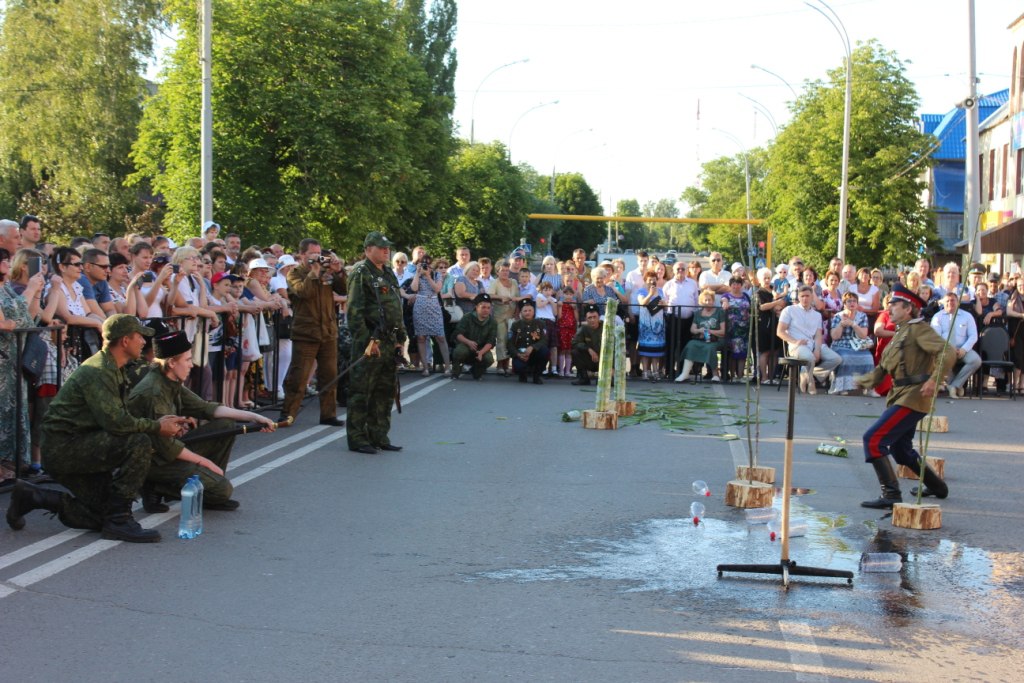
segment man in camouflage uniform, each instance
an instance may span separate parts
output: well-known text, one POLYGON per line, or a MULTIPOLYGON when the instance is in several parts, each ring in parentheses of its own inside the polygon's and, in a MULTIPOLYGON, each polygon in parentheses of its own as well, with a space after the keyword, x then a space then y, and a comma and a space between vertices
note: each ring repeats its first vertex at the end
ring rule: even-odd
POLYGON ((478 380, 482 378, 485 371, 495 361, 492 352, 496 344, 497 324, 491 315, 492 305, 491 295, 481 292, 474 299, 475 308, 473 312, 466 315, 459 321, 453 335, 456 345, 452 353, 453 368, 452 373, 453 379, 458 379, 464 364, 470 364, 472 377, 478 380))
MULTIPOLYGON (((955 348, 945 348, 947 342, 917 315, 925 302, 914 292, 898 284, 893 289, 888 308, 891 320, 896 326, 896 333, 883 352, 878 365, 871 373, 857 376, 856 381, 864 388, 874 388, 888 374, 892 376, 893 386, 887 397, 887 408, 876 422, 864 435, 865 460, 873 465, 881 488, 881 498, 862 502, 864 508, 891 509, 894 503, 903 502, 898 480, 888 456, 916 472, 920 470, 920 456, 913 447, 913 438, 918 422, 929 412, 936 389, 936 366, 941 355, 943 362, 942 377, 946 376, 956 360, 955 348)), ((948 486, 930 467, 925 467, 923 495, 948 496, 948 486)))
POLYGON ((352 366, 349 391, 347 440, 349 449, 356 452, 372 454, 379 450, 398 451, 402 448, 391 443, 389 437, 391 412, 396 390, 398 357, 407 338, 402 319, 402 306, 397 278, 389 265, 391 242, 379 232, 373 230, 364 239, 364 259, 355 265, 350 275, 347 315, 352 342, 352 366), (362 354, 367 357, 357 364, 362 354))
POLYGON ((35 508, 55 512, 64 524, 73 528, 101 530, 104 538, 134 542, 153 542, 161 540, 156 529, 143 529, 133 518, 131 505, 146 477, 152 450, 150 435, 172 437, 182 433, 187 423, 186 418, 170 415, 155 419, 133 417, 125 405, 128 389, 123 369, 128 362, 141 356, 144 340, 154 332, 133 316, 118 314, 107 319, 103 324, 104 347, 85 361, 64 384, 51 404, 42 426, 41 445, 43 464, 54 480, 68 489, 70 494, 34 486, 23 481, 16 484, 6 516, 9 526, 16 530, 24 527, 24 515, 35 508))
MULTIPOLYGON (((300 241, 298 265, 287 274, 289 298, 293 309, 292 337, 292 358, 284 384, 285 396, 280 419, 293 418, 297 415, 313 365, 317 365, 317 386, 322 389, 335 380, 337 368, 337 324, 334 295, 346 295, 346 281, 321 264, 321 244, 313 238, 300 241)), ((336 417, 336 385, 320 395, 320 424, 343 427, 344 421, 336 417)))
POLYGON ((603 325, 600 319, 600 312, 597 306, 591 304, 584 308, 584 322, 572 340, 572 354, 573 362, 577 369, 577 379, 571 383, 580 386, 590 386, 589 372, 598 370, 603 331, 603 325))

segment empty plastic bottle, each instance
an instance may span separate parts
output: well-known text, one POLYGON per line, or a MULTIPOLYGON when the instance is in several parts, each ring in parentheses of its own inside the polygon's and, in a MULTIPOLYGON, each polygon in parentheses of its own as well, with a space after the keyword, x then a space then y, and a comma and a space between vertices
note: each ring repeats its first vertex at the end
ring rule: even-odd
POLYGON ((705 507, 701 502, 691 502, 690 511, 694 525, 698 525, 705 514, 705 507))
POLYGON ((900 572, 902 568, 902 557, 897 553, 866 553, 862 555, 860 566, 861 572, 900 572))
POLYGON ((191 539, 201 535, 203 528, 203 486, 198 475, 192 475, 181 488, 180 520, 179 524, 178 537, 184 539, 191 539))
POLYGON ((764 524, 769 522, 778 516, 778 510, 771 507, 762 508, 746 509, 745 513, 747 524, 764 524))
POLYGON ((711 496, 710 490, 706 482, 702 480, 698 480, 693 482, 692 486, 693 490, 697 495, 704 496, 711 496))
MULTIPOLYGON (((807 522, 799 518, 791 518, 789 525, 789 538, 805 536, 807 532, 807 522)), ((767 523, 767 527, 771 541, 781 540, 785 534, 783 533, 781 517, 776 517, 767 523)))

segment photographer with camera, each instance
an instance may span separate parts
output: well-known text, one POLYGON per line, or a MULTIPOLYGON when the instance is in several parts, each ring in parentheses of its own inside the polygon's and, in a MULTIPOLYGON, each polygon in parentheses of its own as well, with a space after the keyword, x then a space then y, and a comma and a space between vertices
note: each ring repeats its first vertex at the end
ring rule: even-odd
MULTIPOLYGON (((284 384, 285 396, 281 418, 294 418, 298 411, 314 361, 317 365, 317 383, 321 390, 334 380, 337 372, 337 327, 334 294, 343 295, 347 293, 344 279, 336 276, 330 269, 331 259, 322 255, 319 240, 308 238, 300 241, 298 264, 287 276, 293 313, 292 334, 292 358, 284 384)), ((343 427, 344 421, 336 417, 336 390, 333 386, 320 395, 320 424, 343 427)))
POLYGON ((391 243, 381 232, 371 231, 364 240, 364 259, 355 265, 350 275, 350 292, 348 306, 348 323, 352 338, 352 365, 348 406, 349 425, 347 435, 349 450, 374 455, 378 450, 398 451, 402 448, 391 443, 389 437, 391 407, 396 396, 397 370, 406 338, 398 280, 393 270, 389 267, 391 243), (364 354, 366 359, 357 363, 364 354))
POLYGON ((433 269, 431 257, 425 252, 416 264, 416 271, 411 280, 410 289, 415 297, 413 308, 413 320, 419 355, 423 363, 423 376, 430 376, 427 348, 430 336, 434 338, 444 362, 445 377, 451 375, 451 367, 448 346, 444 331, 444 321, 439 296, 444 279, 433 269))

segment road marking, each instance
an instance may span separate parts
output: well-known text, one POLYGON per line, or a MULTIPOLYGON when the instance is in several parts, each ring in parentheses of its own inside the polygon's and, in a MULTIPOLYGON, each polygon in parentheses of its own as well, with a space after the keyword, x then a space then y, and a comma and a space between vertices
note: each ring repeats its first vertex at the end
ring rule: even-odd
MULTIPOLYGON (((749 464, 749 460, 747 450, 744 445, 744 438, 732 440, 727 442, 730 450, 735 467, 745 467, 749 464)), ((735 427, 734 423, 737 419, 729 407, 724 407, 719 410, 719 417, 724 427, 735 427)), ((712 388, 715 395, 722 399, 726 398, 724 390, 720 383, 713 383, 712 388)))
MULTIPOLYGON (((18 588, 23 588, 55 575, 123 542, 121 541, 100 539, 12 578, 0 584, 0 600, 16 592, 18 588)), ((301 448, 256 467, 233 479, 233 485, 236 487, 306 455, 346 435, 346 430, 338 430, 301 448)), ((14 564, 87 532, 78 530, 67 530, 0 557, 0 568, 14 564)), ((318 425, 239 459, 236 464, 241 464, 275 451, 321 431, 327 427, 318 425)), ((446 385, 450 380, 437 381, 430 378, 423 378, 409 384, 407 389, 412 389, 429 382, 429 385, 407 397, 404 404, 411 403, 446 385)), ((154 528, 178 516, 178 504, 174 504, 170 511, 147 516, 139 521, 144 528, 154 528)))
POLYGON ((813 637, 810 625, 806 622, 800 621, 786 621, 780 620, 779 625, 787 646, 788 653, 795 672, 797 681, 812 683, 828 683, 828 676, 811 672, 815 670, 823 671, 825 666, 813 637))

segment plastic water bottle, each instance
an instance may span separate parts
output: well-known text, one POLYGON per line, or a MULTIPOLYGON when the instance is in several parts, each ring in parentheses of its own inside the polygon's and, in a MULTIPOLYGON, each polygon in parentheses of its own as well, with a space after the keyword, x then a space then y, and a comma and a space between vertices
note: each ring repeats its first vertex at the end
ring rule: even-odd
POLYGON ((699 525, 705 513, 705 506, 699 502, 691 502, 690 511, 694 525, 699 525))
POLYGON ((179 524, 178 537, 182 539, 192 539, 200 535, 203 530, 203 486, 198 475, 192 475, 181 488, 180 520, 179 524))
POLYGON ((762 508, 746 509, 745 513, 747 524, 764 524, 770 522, 778 516, 778 510, 771 507, 762 508))
POLYGON ((902 557, 897 553, 866 553, 862 555, 860 566, 861 572, 872 572, 876 573, 887 572, 900 572, 902 568, 902 557))
POLYGON ((706 482, 702 480, 695 480, 692 485, 693 490, 697 495, 709 497, 711 494, 710 490, 706 482))
MULTIPOLYGON (((791 518, 789 526, 789 539, 806 535, 808 526, 805 520, 797 518, 791 518)), ((782 526, 782 521, 781 517, 777 517, 767 522, 767 527, 771 541, 780 540, 785 536, 782 526)))
POLYGON ((706 327, 703 331, 704 341, 706 342, 710 342, 710 333, 709 331, 706 327))

